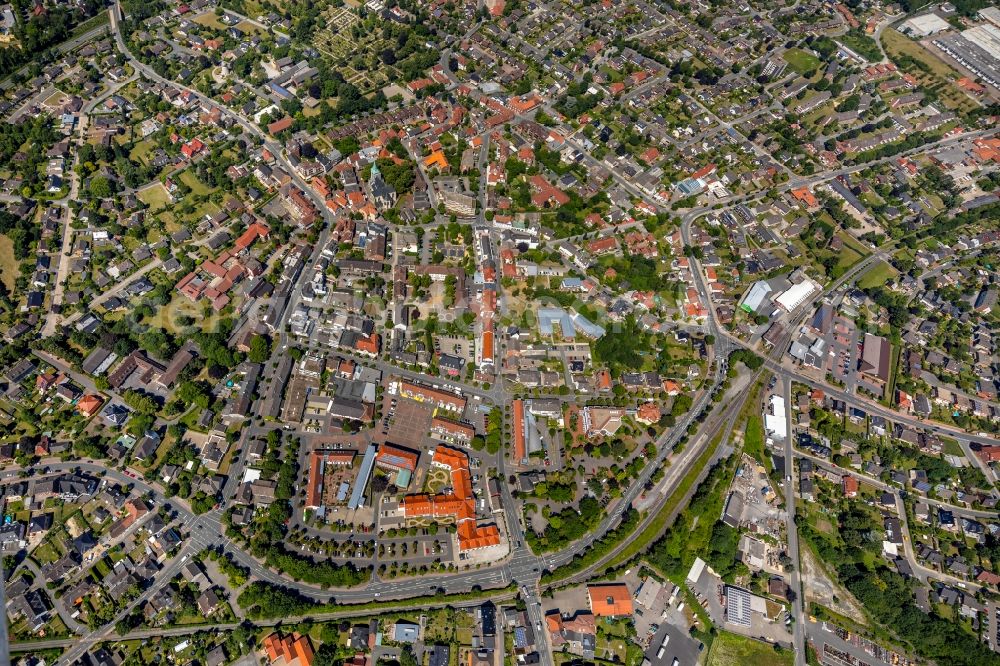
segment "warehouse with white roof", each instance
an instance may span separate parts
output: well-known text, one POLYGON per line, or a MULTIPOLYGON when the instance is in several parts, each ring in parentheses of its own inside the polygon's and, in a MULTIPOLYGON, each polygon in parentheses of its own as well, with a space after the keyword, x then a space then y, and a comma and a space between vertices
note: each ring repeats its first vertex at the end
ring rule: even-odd
POLYGON ((944 31, 949 30, 951 27, 949 23, 936 14, 931 13, 913 17, 902 23, 898 28, 901 33, 920 38, 944 31))
POLYGON ((775 303, 780 307, 787 312, 791 312, 808 300, 813 295, 821 291, 821 287, 811 280, 807 279, 801 282, 794 284, 775 299, 775 303))

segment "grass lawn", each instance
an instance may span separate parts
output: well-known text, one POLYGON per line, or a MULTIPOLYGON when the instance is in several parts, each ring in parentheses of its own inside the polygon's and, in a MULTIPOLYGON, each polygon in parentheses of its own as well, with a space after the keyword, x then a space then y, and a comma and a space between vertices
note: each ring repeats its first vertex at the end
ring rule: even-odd
POLYGON ((885 393, 882 402, 887 405, 892 406, 896 404, 896 394, 895 387, 899 369, 899 362, 901 351, 901 345, 893 345, 892 349, 890 365, 890 374, 889 381, 886 386, 885 393))
POLYGON ((764 434, 762 420, 759 415, 754 414, 748 419, 745 430, 744 437, 744 451, 749 455, 763 464, 769 469, 771 464, 770 457, 766 455, 764 448, 764 434))
POLYGON ((215 12, 208 12, 201 15, 194 19, 193 22, 207 27, 211 27, 221 31, 227 30, 227 26, 221 22, 220 18, 213 13, 215 12))
POLYGON ((713 642, 707 661, 708 666, 740 666, 752 664, 756 666, 785 666, 793 663, 793 653, 788 650, 776 651, 771 645, 729 632, 720 631, 713 642))
POLYGON ((941 438, 943 446, 943 453, 947 455, 953 455, 959 457, 964 457, 965 454, 958 442, 954 439, 945 437, 941 438))
POLYGON ((783 55, 784 59, 793 70, 800 74, 816 70, 821 64, 819 59, 815 56, 799 48, 793 48, 786 51, 783 55))
POLYGON ((870 249, 855 237, 847 232, 842 231, 837 234, 846 247, 861 255, 866 256, 871 253, 870 249))
POLYGON ((13 244, 10 238, 4 235, 0 234, 0 280, 4 285, 8 292, 12 292, 17 278, 19 274, 19 267, 13 251, 13 244))
POLYGON ((154 463, 148 468, 156 470, 163 461, 170 450, 174 446, 175 440, 173 436, 168 434, 161 442, 154 454, 154 463))
POLYGON ((156 183, 136 192, 137 197, 149 206, 152 211, 157 211, 169 205, 171 200, 169 194, 164 186, 160 183, 156 183))
POLYGON ((54 544, 49 541, 45 541, 36 548, 32 554, 32 558, 41 564, 48 564, 57 561, 61 556, 61 554, 54 544))
POLYGON ((891 279, 895 277, 898 273, 893 267, 884 261, 880 261, 865 273, 858 283, 858 287, 864 289, 883 286, 891 279))
POLYGON ((219 466, 218 473, 223 475, 227 474, 232 463, 232 461, 237 451, 237 447, 235 446, 230 446, 219 466))
POLYGON ((155 145, 152 140, 141 140, 134 145, 130 157, 135 160, 147 165, 149 164, 149 157, 155 145))
POLYGON ((207 217, 211 217, 219 212, 219 207, 211 201, 205 201, 195 207, 192 213, 182 219, 187 223, 196 223, 207 217))
POLYGON ((69 631, 64 622, 58 615, 55 615, 52 620, 48 623, 44 629, 46 638, 56 638, 69 636, 69 631))
POLYGON ((258 25, 251 23, 247 21, 241 21, 235 26, 245 34, 265 34, 265 31, 261 29, 258 25))
POLYGON ((606 637, 598 636, 596 643, 595 655, 601 658, 618 663, 624 663, 627 650, 627 640, 616 637, 606 637))
POLYGON ((97 561, 94 566, 94 571, 103 578, 106 578, 110 573, 110 567, 106 561, 102 558, 102 559, 97 561))
MULTIPOLYGON (((210 332, 218 323, 217 317, 212 316, 210 311, 206 312, 204 301, 197 303, 192 302, 176 291, 174 297, 167 306, 160 307, 154 316, 144 319, 145 324, 176 334, 182 332, 185 327, 180 319, 183 315, 194 319, 193 325, 200 326, 203 331, 210 332)), ((196 416, 201 413, 197 410, 193 410, 196 416)))
POLYGON ((192 192, 197 195, 206 195, 214 191, 213 188, 210 188, 197 179, 196 175, 191 170, 185 170, 180 175, 180 180, 190 187, 192 192))

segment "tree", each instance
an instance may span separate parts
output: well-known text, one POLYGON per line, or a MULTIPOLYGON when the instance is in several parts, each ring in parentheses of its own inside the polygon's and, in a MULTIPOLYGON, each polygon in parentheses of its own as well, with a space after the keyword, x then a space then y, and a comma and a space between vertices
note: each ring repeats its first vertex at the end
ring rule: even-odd
POLYGON ((269 339, 262 335, 254 335, 250 342, 250 350, 248 354, 248 358, 251 362, 263 364, 271 357, 271 347, 269 339))
POLYGON ((91 179, 89 187, 90 194, 95 198, 99 198, 101 199, 110 197, 113 192, 111 183, 109 179, 103 176, 96 176, 91 179))
POLYGON ((335 644, 327 642, 319 647, 315 654, 312 662, 313 666, 340 666, 343 660, 339 657, 335 644))
POLYGON ((400 666, 419 666, 418 662, 411 646, 406 644, 400 651, 400 666))

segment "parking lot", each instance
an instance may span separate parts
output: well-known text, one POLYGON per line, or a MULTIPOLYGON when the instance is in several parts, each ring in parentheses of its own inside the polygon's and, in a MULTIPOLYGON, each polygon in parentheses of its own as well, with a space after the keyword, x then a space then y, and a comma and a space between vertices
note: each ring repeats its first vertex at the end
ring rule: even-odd
POLYGON ((858 336, 857 329, 853 322, 842 317, 835 317, 828 338, 828 346, 831 353, 829 370, 837 380, 843 382, 848 391, 851 391, 856 383, 856 371, 858 364, 858 336))
POLYGON ((378 432, 380 437, 389 442, 420 451, 425 450, 429 441, 428 435, 434 407, 396 396, 387 395, 384 397, 383 418, 378 425, 378 432))
POLYGON ((454 558, 452 538, 449 533, 442 530, 436 535, 422 535, 410 537, 379 538, 379 560, 385 563, 406 561, 411 566, 418 566, 426 564, 431 564, 437 560, 444 562, 451 562, 454 558))

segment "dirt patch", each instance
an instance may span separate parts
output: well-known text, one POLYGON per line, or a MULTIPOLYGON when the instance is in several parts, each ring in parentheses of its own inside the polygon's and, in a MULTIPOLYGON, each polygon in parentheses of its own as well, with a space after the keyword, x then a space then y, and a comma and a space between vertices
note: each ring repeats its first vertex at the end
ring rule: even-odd
POLYGON ((862 625, 866 625, 865 617, 858 603, 851 594, 840 586, 835 584, 819 566, 817 561, 810 549, 803 546, 800 552, 802 569, 801 573, 806 595, 806 603, 813 601, 851 619, 862 625))
POLYGON ((823 518, 819 518, 815 520, 814 527, 817 531, 828 534, 833 534, 833 529, 832 525, 829 520, 823 518))

